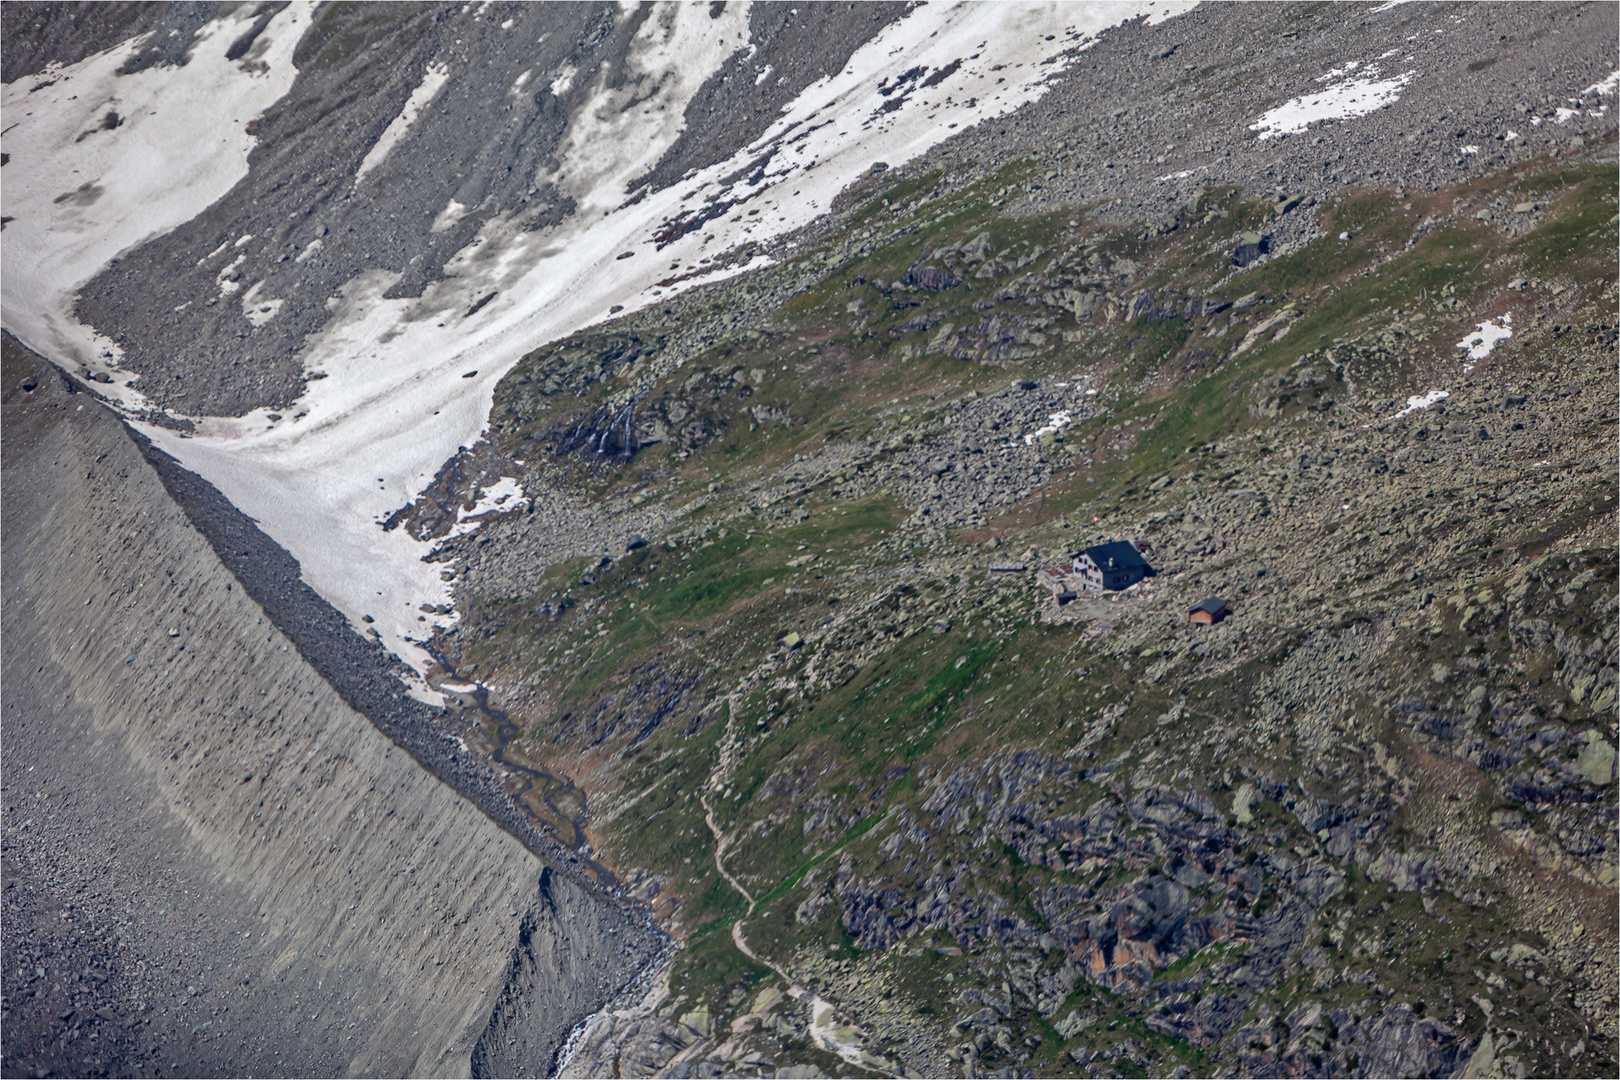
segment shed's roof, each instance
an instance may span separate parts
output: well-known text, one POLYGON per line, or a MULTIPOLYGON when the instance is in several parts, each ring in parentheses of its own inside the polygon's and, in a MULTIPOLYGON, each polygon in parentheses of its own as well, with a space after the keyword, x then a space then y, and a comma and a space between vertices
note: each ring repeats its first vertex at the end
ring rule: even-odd
POLYGON ((1213 615, 1218 614, 1226 608, 1225 602, 1219 598, 1214 596, 1207 598, 1191 609, 1189 613, 1200 611, 1205 611, 1213 615))

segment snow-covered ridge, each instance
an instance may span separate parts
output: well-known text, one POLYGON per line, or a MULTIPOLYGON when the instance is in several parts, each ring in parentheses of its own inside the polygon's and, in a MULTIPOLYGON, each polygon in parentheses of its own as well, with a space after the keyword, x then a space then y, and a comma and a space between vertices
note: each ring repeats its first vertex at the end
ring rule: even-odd
MULTIPOLYGON (((666 189, 641 193, 626 189, 679 138, 687 105, 711 73, 747 47, 748 6, 732 3, 714 20, 706 4, 662 6, 641 26, 627 62, 628 81, 614 90, 600 72, 579 72, 574 83, 590 88, 570 119, 551 180, 577 200, 577 214, 545 232, 524 232, 521 223, 497 215, 446 266, 447 277, 415 299, 383 299, 398 275, 375 269, 354 277, 331 302, 332 318, 303 351, 306 370, 325 373, 280 420, 261 409, 240 418, 201 418, 196 438, 150 427, 154 441, 211 482, 300 561, 306 581, 356 623, 369 614, 386 644, 421 668, 429 659, 417 643, 454 616, 418 617, 421 605, 443 606, 451 598, 437 566, 422 562, 432 546, 377 524, 426 488, 442 463, 484 433, 496 382, 529 350, 609 317, 610 307, 641 308, 684 288, 740 270, 706 272, 707 257, 799 229, 826 211, 835 195, 879 160, 902 165, 959 129, 1009 112, 1043 94, 1064 53, 1128 18, 1163 20, 1194 5, 1155 3, 930 4, 891 24, 855 53, 844 69, 809 86, 755 143, 666 189), (758 180, 726 182, 763 158, 758 180), (696 218, 702 226, 670 237, 671 225, 696 218), (675 262, 686 281, 663 286, 675 262), (471 303, 495 297, 464 318, 471 303)), ((67 180, 75 122, 59 121, 37 140, 41 152, 63 154, 34 173, 45 205, 34 204, 36 243, 47 260, 71 242, 48 203, 67 180)), ((62 348, 34 325, 68 325, 72 292, 118 250, 151 234, 133 232, 115 248, 102 243, 51 280, 54 298, 21 336, 64 361, 84 356, 82 347, 62 348)), ((152 81, 173 87, 155 111, 185 113, 198 128, 230 127, 195 62, 186 68, 154 70, 152 81)), ((189 183, 169 190, 174 225, 220 196, 220 184, 189 183)), ((269 70, 290 85, 290 34, 269 70)), ((466 73, 452 63, 440 86, 417 90, 424 103, 466 73)), ((108 73, 121 62, 123 50, 78 66, 108 73)), ((126 135, 119 129, 96 136, 117 147, 126 135)), ((6 325, 14 292, 8 259, 6 325)), ((255 102, 258 111, 274 100, 267 88, 255 102)), ((406 121, 394 149, 413 137, 406 121)), ((296 7, 277 19, 308 18, 296 7)))

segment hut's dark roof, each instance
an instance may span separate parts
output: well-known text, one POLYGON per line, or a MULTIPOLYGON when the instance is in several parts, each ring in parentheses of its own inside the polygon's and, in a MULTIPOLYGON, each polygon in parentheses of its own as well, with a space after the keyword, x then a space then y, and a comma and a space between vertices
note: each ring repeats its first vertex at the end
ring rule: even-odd
POLYGON ((1226 609, 1226 604, 1222 599, 1212 596, 1204 600, 1190 610, 1189 614, 1202 610, 1212 615, 1218 614, 1226 609))
POLYGON ((1133 545, 1126 541, 1115 541, 1110 543, 1093 546, 1083 551, 1098 567, 1105 568, 1109 567, 1111 558, 1115 569, 1124 569, 1148 566, 1147 562, 1133 545))

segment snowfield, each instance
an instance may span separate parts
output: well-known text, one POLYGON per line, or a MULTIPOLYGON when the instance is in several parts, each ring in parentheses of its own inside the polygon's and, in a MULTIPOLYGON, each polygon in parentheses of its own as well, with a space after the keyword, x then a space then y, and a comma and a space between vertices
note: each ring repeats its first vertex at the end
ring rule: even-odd
MULTIPOLYGON (((631 51, 627 84, 611 90, 602 71, 539 75, 548 82, 580 80, 594 87, 570 120, 551 179, 578 202, 574 217, 538 233, 498 216, 446 264, 446 278, 415 299, 383 299, 399 275, 379 268, 355 276, 329 304, 333 316, 303 351, 305 370, 326 373, 279 421, 263 409, 235 418, 200 417, 195 438, 144 425, 153 441, 208 480, 300 561, 305 580, 357 626, 369 615, 383 642, 422 672, 430 662, 420 642, 455 615, 418 618, 421 605, 446 606, 451 595, 427 544, 378 523, 422 492, 445 460, 484 434, 496 383, 526 352, 607 318, 614 305, 633 311, 748 266, 703 273, 700 260, 797 230, 825 212, 837 193, 879 161, 901 166, 961 128, 1003 115, 1044 94, 1065 53, 1127 19, 1165 20, 1196 5, 1156 3, 929 4, 890 25, 855 53, 844 69, 809 86, 756 142, 723 161, 629 204, 627 184, 660 158, 680 135, 688 102, 713 72, 749 49, 747 4, 731 4, 713 21, 707 5, 674 4, 645 21, 631 51), (726 209, 658 250, 654 237, 711 206, 726 209), (768 155, 759 181, 727 180, 768 155), (660 287, 677 260, 693 277, 660 287), (466 319, 461 313, 494 291, 496 297, 466 319)), ((266 30, 268 73, 248 75, 222 57, 239 24, 226 19, 200 43, 193 63, 114 80, 129 43, 62 71, 62 86, 80 93, 24 102, 33 79, 4 87, 7 124, 24 107, 32 109, 4 139, 8 154, 32 163, 6 177, 9 252, 4 279, 5 325, 31 346, 69 368, 110 348, 70 317, 73 293, 118 252, 199 212, 243 177, 252 140, 241 127, 292 86, 291 48, 309 18, 307 6, 293 5, 266 30), (127 100, 138 87, 140 119, 73 143, 107 109, 114 86, 127 100), (51 201, 82 182, 105 189, 86 207, 51 201)), ((409 141, 412 122, 450 82, 475 75, 452 65, 433 71, 365 159, 378 161, 409 141)), ((254 317, 274 318, 276 301, 248 292, 254 317)), ((517 483, 485 492, 484 501, 522 498, 517 483)), ((113 386, 121 403, 142 404, 133 388, 113 386)), ((482 509, 468 513, 458 528, 474 527, 482 509)))
POLYGON ((100 392, 138 408, 143 399, 126 385, 133 375, 118 368, 121 349, 71 317, 75 292, 120 253, 182 224, 223 196, 248 173, 248 156, 256 141, 246 125, 288 92, 297 73, 291 60, 294 47, 310 21, 312 2, 291 4, 273 18, 248 54, 233 62, 225 58, 226 49, 252 24, 254 9, 248 5, 203 27, 185 67, 155 67, 124 77, 115 72, 145 41, 144 35, 77 63, 5 84, 0 94, 4 150, 9 156, 3 193, 6 255, 0 273, 4 326, 36 351, 72 371, 83 365, 115 379, 100 392))

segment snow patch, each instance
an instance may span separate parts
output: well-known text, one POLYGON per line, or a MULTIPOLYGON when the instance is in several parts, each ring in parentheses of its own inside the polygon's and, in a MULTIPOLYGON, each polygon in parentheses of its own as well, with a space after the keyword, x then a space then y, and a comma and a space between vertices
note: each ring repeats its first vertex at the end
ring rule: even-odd
POLYGON ((1606 96, 1617 92, 1620 88, 1620 69, 1598 82, 1586 88, 1582 91, 1583 96, 1594 94, 1600 96, 1606 96))
POLYGON ((1305 130, 1310 124, 1322 120, 1356 118, 1395 103, 1401 90, 1417 75, 1413 70, 1391 78, 1379 79, 1380 69, 1375 65, 1362 66, 1355 61, 1319 77, 1317 81, 1340 79, 1320 92, 1295 98, 1265 113, 1247 127, 1264 140, 1305 130), (1364 73, 1352 77, 1350 73, 1359 69, 1364 73))
POLYGON ((355 177, 356 186, 366 174, 381 164, 427 106, 437 95, 449 78, 448 66, 441 63, 428 68, 421 82, 411 94, 401 112, 388 126, 361 162, 355 177))
POLYGON ((571 88, 578 70, 571 64, 564 64, 559 73, 552 81, 549 86, 551 93, 557 97, 563 97, 571 88))
POLYGON ((244 293, 242 301, 243 314, 255 328, 263 326, 278 314, 284 302, 281 298, 260 298, 258 295, 264 284, 262 279, 244 293))
POLYGON ((527 507, 529 503, 517 478, 503 476, 495 483, 483 488, 480 497, 471 509, 458 508, 457 515, 458 522, 448 535, 447 539, 465 535, 473 531, 482 523, 481 519, 486 515, 497 512, 508 512, 527 507))
POLYGON ((1506 313, 1497 318, 1477 325, 1476 330, 1457 343, 1456 348, 1466 350, 1469 363, 1465 364, 1463 369, 1465 373, 1471 372, 1474 363, 1489 356, 1498 342, 1512 337, 1512 313, 1506 313))
POLYGON ((1046 436, 1056 434, 1072 424, 1072 415, 1069 411, 1065 410, 1050 414, 1048 423, 1039 428, 1035 432, 1027 434, 1023 437, 1025 445, 1033 445, 1046 436))
POLYGON ((423 703, 436 708, 443 708, 446 704, 444 695, 432 689, 416 672, 412 671, 402 679, 405 685, 407 695, 423 703))
POLYGON ((1342 67, 1332 69, 1323 75, 1317 77, 1312 81, 1321 82, 1328 82, 1342 78, 1353 72, 1361 66, 1360 61, 1349 61, 1342 67))
POLYGON ((246 255, 242 254, 230 263, 223 267, 216 276, 221 296, 227 296, 240 290, 241 286, 237 281, 232 280, 228 277, 246 260, 246 255))
POLYGON ((221 243, 218 247, 198 260, 196 264, 199 267, 215 256, 223 252, 230 246, 229 241, 221 243))
POLYGON ((461 220, 471 208, 451 198, 446 206, 435 219, 430 228, 431 233, 441 233, 448 230, 461 220))
POLYGON ((1426 394, 1419 396, 1408 396, 1407 401, 1407 407, 1391 416, 1390 420, 1398 419, 1419 410, 1426 409, 1440 401, 1450 397, 1449 392, 1442 390, 1432 390, 1426 394))

